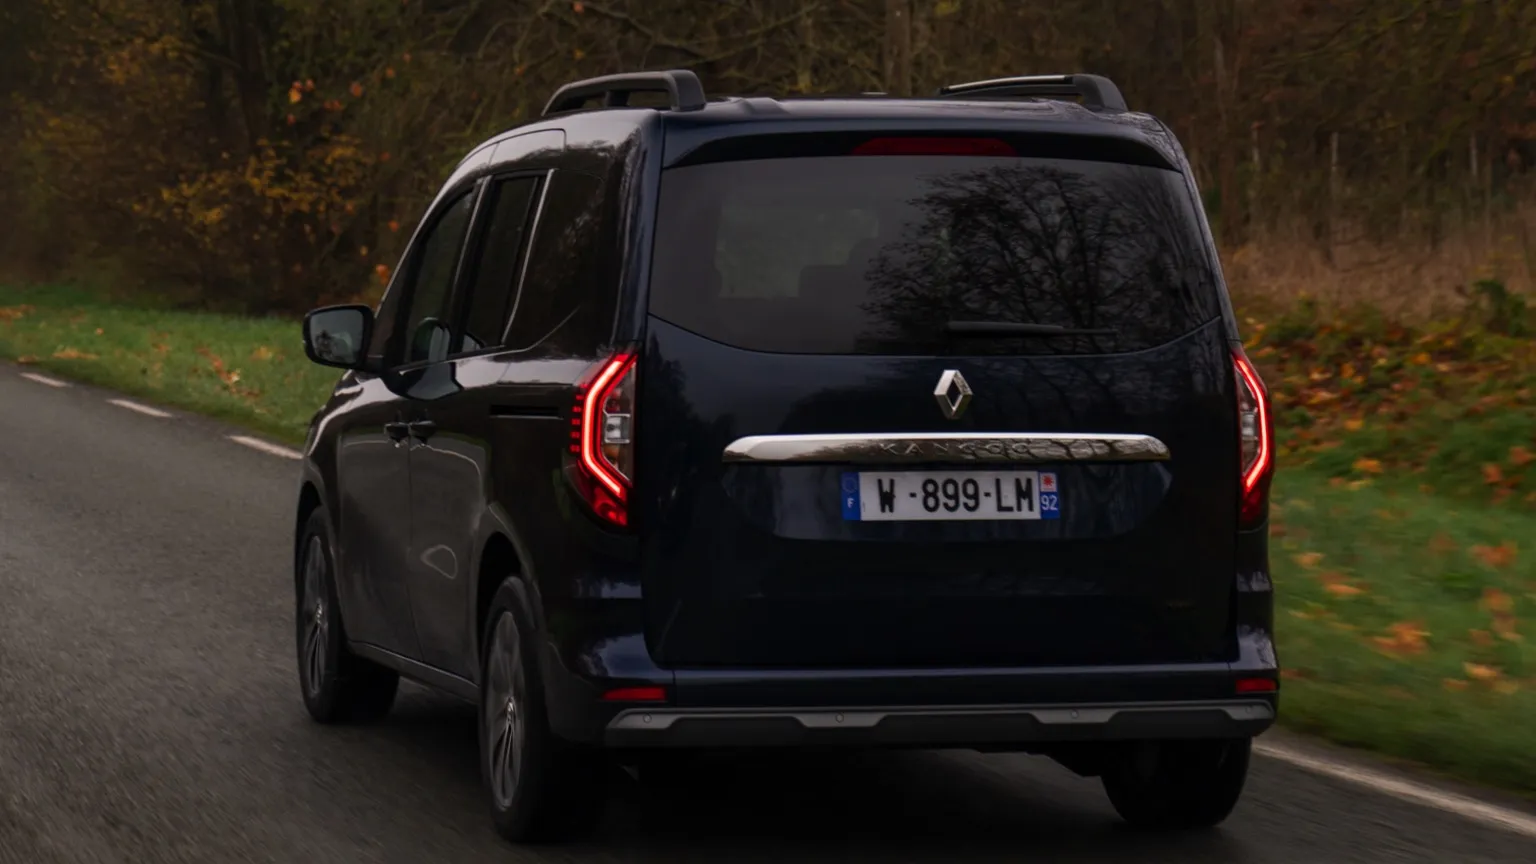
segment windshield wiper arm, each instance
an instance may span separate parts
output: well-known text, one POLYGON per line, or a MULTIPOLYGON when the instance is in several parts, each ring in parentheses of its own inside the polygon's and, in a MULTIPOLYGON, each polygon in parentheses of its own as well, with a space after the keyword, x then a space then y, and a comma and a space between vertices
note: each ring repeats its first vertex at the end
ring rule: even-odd
POLYGON ((1070 328, 1059 325, 1013 322, 967 321, 948 321, 945 326, 945 332, 950 335, 972 337, 1024 337, 1087 336, 1114 336, 1118 331, 1110 329, 1070 328))

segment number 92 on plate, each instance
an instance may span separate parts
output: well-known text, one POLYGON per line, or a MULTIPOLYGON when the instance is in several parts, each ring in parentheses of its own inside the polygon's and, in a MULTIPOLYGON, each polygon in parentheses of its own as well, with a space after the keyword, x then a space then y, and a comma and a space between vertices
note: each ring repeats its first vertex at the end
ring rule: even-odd
POLYGON ((1061 502, 1055 473, 1032 471, 892 471, 888 472, 844 472, 840 478, 841 506, 844 519, 850 521, 959 521, 1060 519, 1061 502))

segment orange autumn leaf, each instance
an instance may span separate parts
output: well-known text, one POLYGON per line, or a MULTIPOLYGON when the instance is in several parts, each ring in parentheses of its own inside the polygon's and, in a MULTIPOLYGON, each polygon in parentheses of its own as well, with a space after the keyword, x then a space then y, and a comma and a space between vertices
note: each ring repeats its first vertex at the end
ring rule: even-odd
POLYGON ((1377 646, 1393 654, 1421 654, 1427 647, 1427 637, 1431 635, 1418 621, 1401 621, 1388 626, 1386 635, 1374 637, 1373 640, 1377 646))
POLYGON ((1489 485, 1496 485, 1504 481, 1503 471, 1499 465, 1492 463, 1482 465, 1482 474, 1485 482, 1489 485))
POLYGON ((583 3, 578 0, 572 3, 572 9, 575 14, 582 14, 585 8, 583 3))
POLYGON ((1329 593, 1342 597, 1355 596, 1365 593, 1364 589, 1358 586, 1342 582, 1333 582, 1325 585, 1325 590, 1329 593))
POLYGON ((1507 613, 1512 611, 1514 600, 1512 596, 1496 587, 1489 587, 1484 590, 1481 601, 1482 608, 1491 613, 1507 613))
POLYGON ((400 223, 396 220, 392 220, 387 223, 388 229, 392 232, 398 232, 400 227, 400 223))
POLYGON ((362 84, 354 81, 349 87, 349 91, 354 98, 360 98, 364 92, 364 88, 362 84))
POLYGON ((1324 557, 1322 553, 1314 552, 1304 552, 1294 556, 1295 562, 1302 567, 1308 569, 1315 569, 1324 557))
POLYGON ((375 272, 381 285, 388 284, 390 273, 390 268, 384 264, 380 264, 375 266, 375 272))
POLYGON ((1465 680, 1447 678, 1443 680, 1443 684, 1447 690, 1458 691, 1462 691, 1467 689, 1469 685, 1465 680))
POLYGON ((1488 665, 1466 662, 1463 667, 1469 678, 1478 681, 1491 681, 1500 677, 1501 673, 1497 668, 1488 665))
POLYGON ((1363 457, 1354 462, 1352 466, 1353 470, 1363 473, 1381 474, 1383 469, 1382 463, 1378 459, 1363 457))
POLYGON ((1520 467, 1530 463, 1536 460, 1536 454, 1525 447, 1517 445, 1512 447, 1509 452, 1509 461, 1513 466, 1520 467))
POLYGON ((288 90, 288 99, 291 104, 295 104, 301 101, 303 97, 303 91, 296 85, 288 90))
POLYGON ((1343 425, 1349 431, 1360 431, 1364 426, 1364 420, 1360 418, 1350 418, 1345 421, 1343 425))
POLYGON ((73 348, 66 347, 55 351, 52 356, 56 359, 92 360, 98 359, 98 355, 80 351, 73 348))
POLYGON ((386 79, 392 79, 397 75, 393 67, 386 67, 384 71, 384 75, 386 79))
POLYGON ((1499 569, 1509 566, 1514 560, 1518 549, 1512 541, 1506 541, 1495 548, 1482 545, 1474 545, 1470 551, 1481 563, 1492 568, 1499 569))

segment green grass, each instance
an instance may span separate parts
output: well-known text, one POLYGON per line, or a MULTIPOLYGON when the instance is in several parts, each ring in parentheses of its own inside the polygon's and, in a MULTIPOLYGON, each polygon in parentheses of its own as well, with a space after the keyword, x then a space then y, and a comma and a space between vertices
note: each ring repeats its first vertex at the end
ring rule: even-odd
POLYGON ((1414 760, 1461 777, 1536 793, 1536 751, 1531 718, 1536 716, 1536 651, 1522 625, 1536 609, 1536 560, 1528 548, 1536 539, 1536 516, 1513 508, 1469 504, 1407 490, 1331 484, 1325 476, 1301 468, 1277 476, 1272 564, 1277 596, 1277 642, 1286 677, 1281 688, 1283 723, 1340 742, 1414 760))
POLYGON ((80 289, 54 287, 23 288, 0 286, 0 356, 73 378, 233 422, 290 443, 302 442, 310 417, 325 400, 340 373, 311 363, 303 354, 299 321, 280 319, 257 319, 124 305, 80 289))
MULTIPOLYGON (((1277 597, 1277 637, 1283 666, 1282 723, 1338 741, 1417 761, 1458 776, 1536 793, 1536 750, 1529 730, 1536 713, 1536 654, 1522 626, 1536 608, 1536 548, 1536 522, 1525 481, 1536 476, 1514 447, 1533 440, 1530 351, 1518 343, 1487 360, 1487 338, 1447 351, 1463 386, 1424 362, 1395 362, 1423 350, 1415 333, 1376 339, 1319 332, 1270 356, 1270 386, 1283 413, 1310 411, 1309 424, 1283 429, 1286 447, 1276 485, 1272 556, 1277 597), (1343 398, 1320 400, 1308 395, 1349 375, 1347 370, 1325 381, 1319 369, 1340 369, 1346 363, 1392 373, 1378 389, 1356 384, 1343 398), (1384 342, 1394 349, 1390 366, 1373 357, 1384 342), (1394 474, 1408 477, 1399 488, 1380 485, 1394 474), (1497 482, 1485 475, 1490 465, 1501 466, 1497 482), (1345 429, 1346 420, 1363 417, 1369 421, 1345 429), (1363 471, 1361 459, 1384 463, 1363 471)), ((0 354, 63 375, 232 421, 295 443, 337 379, 337 372, 310 364, 302 354, 297 321, 252 319, 125 305, 76 288, 0 288, 0 354)))

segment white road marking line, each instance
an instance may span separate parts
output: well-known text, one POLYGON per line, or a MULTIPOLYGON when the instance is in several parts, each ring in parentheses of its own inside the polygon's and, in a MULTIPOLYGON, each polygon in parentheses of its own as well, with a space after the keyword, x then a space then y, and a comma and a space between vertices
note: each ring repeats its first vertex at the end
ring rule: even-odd
POLYGON ((1319 774, 1356 785, 1401 800, 1448 812, 1479 823, 1536 838, 1536 816, 1490 804, 1464 795, 1438 789, 1367 768, 1297 751, 1285 746, 1262 742, 1254 742, 1255 753, 1319 774))
POLYGON ((67 382, 59 380, 39 374, 27 372, 19 373, 20 377, 51 387, 58 388, 66 388, 70 386, 67 382))
POLYGON ((302 454, 298 451, 255 438, 241 435, 230 435, 228 439, 235 442, 259 451, 284 458, 295 460, 302 460, 302 454))
POLYGON ((106 400, 111 404, 149 416, 159 418, 168 418, 173 415, 159 409, 144 405, 125 399, 110 399, 106 400))

